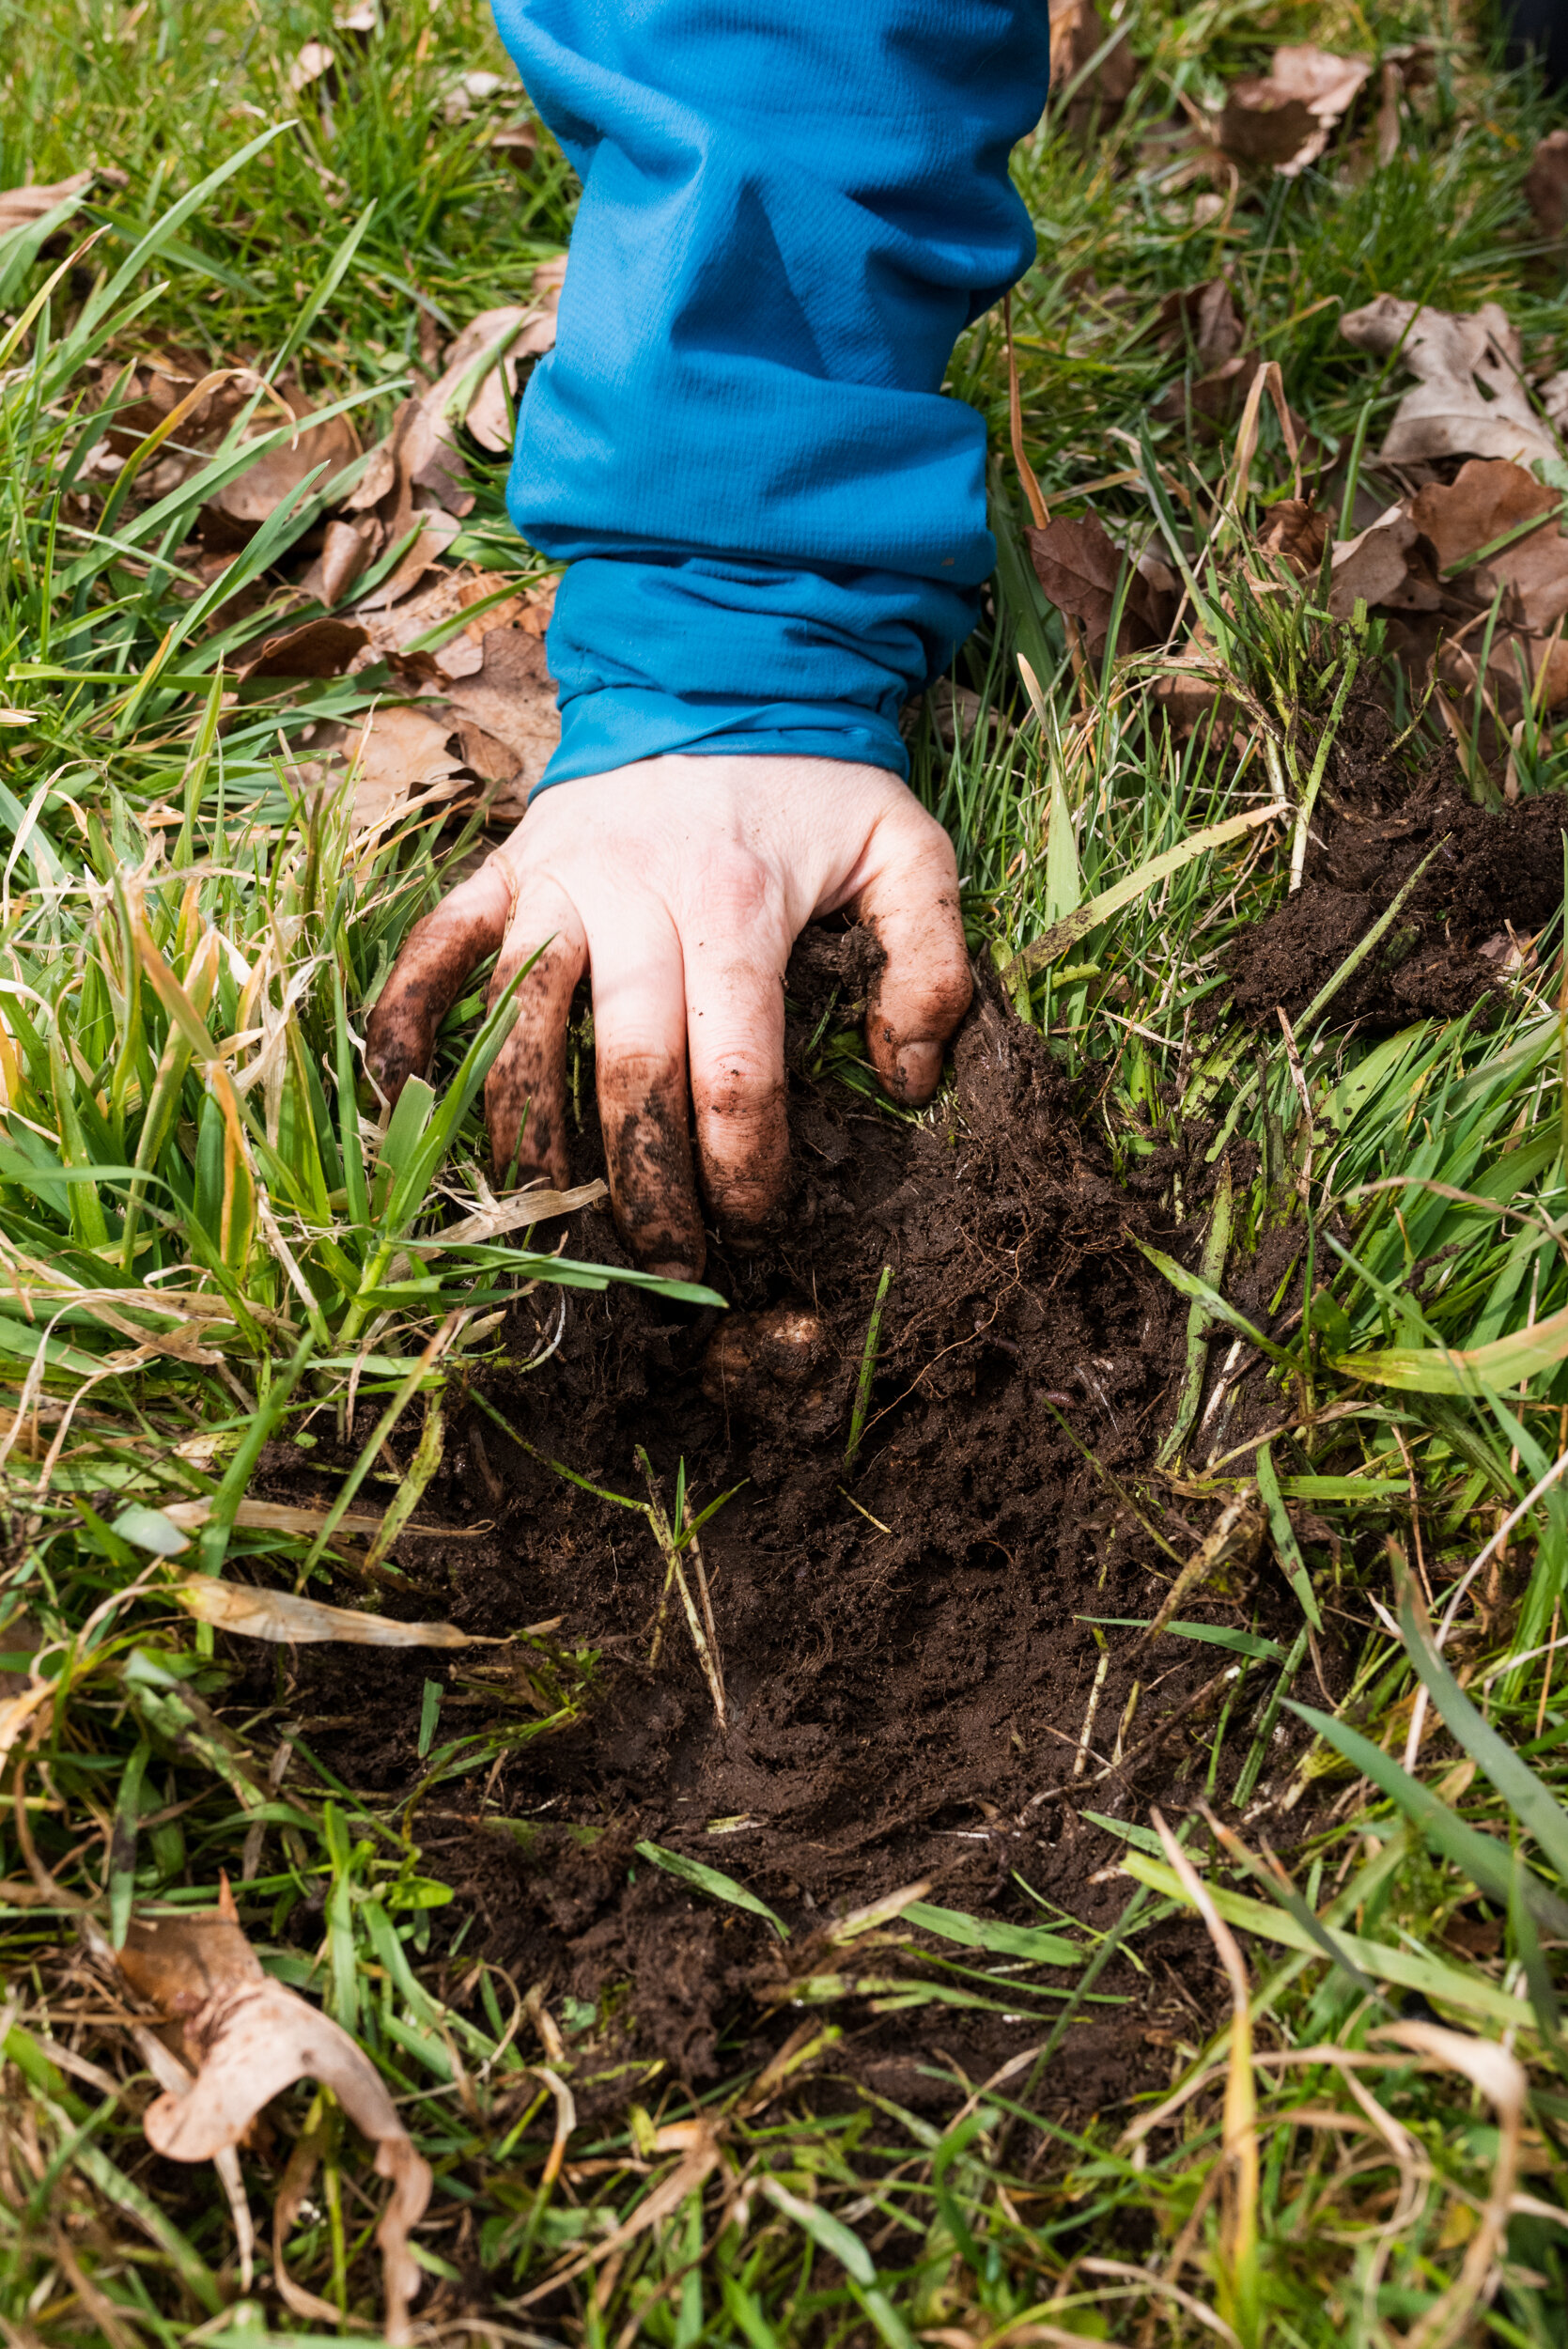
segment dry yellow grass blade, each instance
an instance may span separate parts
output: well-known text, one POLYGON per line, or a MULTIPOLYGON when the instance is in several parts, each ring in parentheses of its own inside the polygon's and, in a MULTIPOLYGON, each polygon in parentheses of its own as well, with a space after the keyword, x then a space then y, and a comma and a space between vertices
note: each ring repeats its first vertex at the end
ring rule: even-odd
MULTIPOLYGON (((234 1521, 241 1529, 317 1535, 327 1521, 327 1512, 304 1506, 245 1499, 239 1503, 234 1521)), ((184 1502, 171 1502, 161 1512, 181 1531, 197 1531, 209 1521, 211 1504, 205 1498, 184 1502)), ((476 1539, 487 1526, 422 1525, 410 1523, 400 1529, 402 1535, 417 1534, 446 1539, 476 1539)), ((381 1516, 349 1511, 337 1519, 334 1531, 343 1534, 376 1535, 382 1530, 381 1516)))
POLYGON ((199 1576, 176 1584, 171 1594, 187 1611, 214 1627, 272 1643, 331 1642, 380 1647, 419 1647, 449 1649, 505 1642, 468 1634, 443 1622, 405 1623, 318 1602, 290 1593, 228 1582, 214 1577, 199 1576))
POLYGON ((1187 1895, 1201 1915, 1231 1984, 1233 2014, 1223 2119, 1223 2153, 1230 2170, 1222 2232, 1222 2311, 1246 2349, 1257 2340, 1259 2316, 1257 2248, 1259 2160, 1249 1977, 1238 1945, 1216 1908, 1208 1890, 1157 1807, 1149 1814, 1168 1859, 1187 1895))
POLYGON ((1503 2243, 1514 2201, 1528 2081, 1524 2069, 1510 2050, 1494 2041, 1485 2041, 1434 2024, 1413 2021, 1382 2026, 1372 2035, 1402 2045, 1427 2058, 1429 2067, 1458 2072, 1483 2092, 1497 2111, 1499 2145, 1489 2195, 1467 2248, 1459 2276, 1409 2334, 1405 2349, 1450 2349, 1467 2330, 1503 2243))

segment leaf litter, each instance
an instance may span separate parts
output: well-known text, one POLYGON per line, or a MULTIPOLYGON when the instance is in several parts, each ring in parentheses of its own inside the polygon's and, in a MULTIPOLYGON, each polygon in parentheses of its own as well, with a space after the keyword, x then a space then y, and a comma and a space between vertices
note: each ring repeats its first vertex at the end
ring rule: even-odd
MULTIPOLYGON (((375 2232, 382 2261, 385 2339, 395 2346, 412 2340, 410 2309, 422 2279, 408 2239, 428 2204, 433 2179, 370 2060, 341 2027, 265 1971, 245 1936, 225 1878, 216 1910, 132 1917, 117 1952, 92 1927, 89 1944, 105 1970, 115 1969, 158 2020, 173 2067, 152 2059, 164 2091, 147 2109, 142 2122, 149 2144, 165 2158, 186 2163, 232 2161, 264 2107, 296 2081, 309 2077, 332 2091, 349 2118, 376 2147, 376 2172, 391 2182, 391 2193, 375 2232)), ((150 2034, 132 2025, 145 2054, 151 2056, 150 2034)), ((274 2266, 282 2276, 281 2240, 275 2238, 274 2266)))

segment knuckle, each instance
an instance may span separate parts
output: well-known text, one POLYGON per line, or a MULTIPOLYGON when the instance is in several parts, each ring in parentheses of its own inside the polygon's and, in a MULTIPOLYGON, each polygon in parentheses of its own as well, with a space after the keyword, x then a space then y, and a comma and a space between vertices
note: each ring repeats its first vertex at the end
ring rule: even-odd
POLYGON ((704 917, 725 930, 741 931, 756 923, 768 908, 770 879, 762 862, 749 850, 734 843, 724 842, 711 845, 701 857, 695 876, 695 902, 704 917))
POLYGON ((757 1119, 770 1113, 782 1100, 783 1089, 778 1075, 763 1053, 748 1046, 738 1045, 717 1053, 693 1072, 693 1094, 699 1113, 729 1120, 757 1119))

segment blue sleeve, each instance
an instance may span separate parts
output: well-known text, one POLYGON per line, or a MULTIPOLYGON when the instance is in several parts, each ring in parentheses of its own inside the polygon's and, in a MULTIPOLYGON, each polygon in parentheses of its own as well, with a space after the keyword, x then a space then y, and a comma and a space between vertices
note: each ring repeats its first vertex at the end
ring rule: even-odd
POLYGON ((1040 118, 1048 78, 1048 0, 494 0, 500 29, 535 103, 576 166, 582 186, 553 351, 537 366, 522 405, 508 505, 519 529, 541 552, 569 561, 548 643, 564 727, 547 785, 672 751, 800 753, 908 770, 897 717, 970 631, 995 552, 985 514, 983 420, 939 390, 955 340, 1033 260, 1034 232, 1008 177, 1009 150, 1040 118))

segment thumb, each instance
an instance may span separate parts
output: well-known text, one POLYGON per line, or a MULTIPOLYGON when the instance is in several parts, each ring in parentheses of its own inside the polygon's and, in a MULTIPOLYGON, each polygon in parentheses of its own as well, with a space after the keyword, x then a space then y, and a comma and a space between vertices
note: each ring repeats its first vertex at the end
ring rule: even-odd
POLYGON ((869 1055, 886 1090, 894 1098, 916 1106, 932 1097, 940 1080, 944 1047, 970 1004, 972 984, 959 909, 958 877, 953 845, 946 832, 911 799, 881 820, 873 846, 875 869, 857 895, 856 914, 874 933, 882 957, 867 998, 866 1038, 869 1055))

